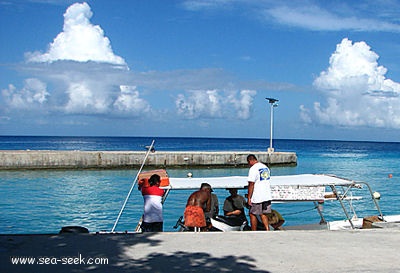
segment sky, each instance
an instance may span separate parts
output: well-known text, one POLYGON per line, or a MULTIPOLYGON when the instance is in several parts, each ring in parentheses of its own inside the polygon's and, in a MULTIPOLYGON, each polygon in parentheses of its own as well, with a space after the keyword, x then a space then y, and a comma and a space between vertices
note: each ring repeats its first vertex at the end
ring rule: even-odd
POLYGON ((353 140, 358 141, 400 141, 400 1, 387 0, 339 1, 205 0, 148 1, 102 0, 79 2, 67 0, 0 0, 0 135, 95 136, 206 137, 249 138, 270 138, 271 110, 273 115, 273 139, 353 140), (265 98, 273 98, 279 100, 275 108, 265 98))

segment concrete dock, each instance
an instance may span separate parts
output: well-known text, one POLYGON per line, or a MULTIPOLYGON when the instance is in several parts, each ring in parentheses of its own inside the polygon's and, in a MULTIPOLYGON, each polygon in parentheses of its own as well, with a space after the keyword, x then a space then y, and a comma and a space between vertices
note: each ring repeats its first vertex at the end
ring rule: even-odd
POLYGON ((400 272, 399 255, 397 251, 400 241, 400 230, 384 229, 373 229, 371 230, 337 231, 306 231, 232 232, 228 233, 212 232, 207 233, 179 232, 132 234, 70 234, 38 235, 0 235, 0 272, 60 272, 95 272, 99 273, 120 272, 248 272, 266 273, 271 272, 389 272, 400 272), (33 264, 14 264, 22 258, 29 258, 33 264))
MULTIPOLYGON (((103 169, 112 168, 125 168, 139 166, 143 163, 146 151, 60 151, 38 150, 0 150, 0 170, 25 169, 44 169, 99 168, 103 169)), ((157 151, 150 153, 146 161, 146 166, 165 168, 166 167, 183 167, 187 166, 194 167, 238 167, 247 166, 246 158, 249 153, 255 154, 260 161, 265 163, 270 166, 275 165, 289 165, 293 166, 297 164, 297 155, 293 152, 274 152, 270 153, 266 152, 241 151, 208 152, 186 151, 157 151)))

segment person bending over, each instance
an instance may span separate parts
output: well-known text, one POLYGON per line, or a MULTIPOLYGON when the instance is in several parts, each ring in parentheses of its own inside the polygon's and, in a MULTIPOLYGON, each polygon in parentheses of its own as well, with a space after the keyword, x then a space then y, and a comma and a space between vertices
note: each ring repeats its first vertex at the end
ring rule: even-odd
POLYGON ((142 187, 141 190, 144 200, 144 208, 143 221, 141 225, 142 232, 156 232, 163 231, 163 214, 162 197, 165 191, 159 188, 161 181, 160 175, 154 174, 149 178, 149 187, 142 187))
POLYGON ((268 219, 269 223, 270 226, 274 228, 274 230, 284 230, 282 226, 283 225, 285 221, 281 214, 277 211, 273 209, 272 209, 271 213, 267 214, 268 219))
POLYGON ((195 228, 195 230, 200 229, 204 229, 206 226, 205 212, 209 212, 211 209, 211 187, 208 183, 203 183, 201 187, 198 191, 194 192, 189 196, 184 213, 184 220, 185 226, 191 228, 195 228))

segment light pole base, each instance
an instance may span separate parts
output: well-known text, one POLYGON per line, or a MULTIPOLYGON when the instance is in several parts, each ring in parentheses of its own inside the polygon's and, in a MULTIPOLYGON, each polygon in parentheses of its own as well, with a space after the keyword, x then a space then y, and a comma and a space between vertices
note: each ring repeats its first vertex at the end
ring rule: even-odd
POLYGON ((269 147, 267 151, 269 153, 274 153, 274 148, 270 147, 269 147))

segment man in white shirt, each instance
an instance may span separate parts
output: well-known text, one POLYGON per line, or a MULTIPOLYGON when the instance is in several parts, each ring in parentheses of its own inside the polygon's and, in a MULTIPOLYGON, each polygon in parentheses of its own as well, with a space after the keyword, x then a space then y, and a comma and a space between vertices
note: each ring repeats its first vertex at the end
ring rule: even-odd
POLYGON ((250 208, 249 212, 250 216, 251 228, 253 231, 257 230, 257 216, 258 214, 266 230, 270 230, 268 220, 267 213, 271 213, 271 201, 272 199, 270 181, 270 171, 268 167, 264 164, 258 161, 254 154, 247 155, 247 161, 250 167, 248 175, 248 204, 250 208))

